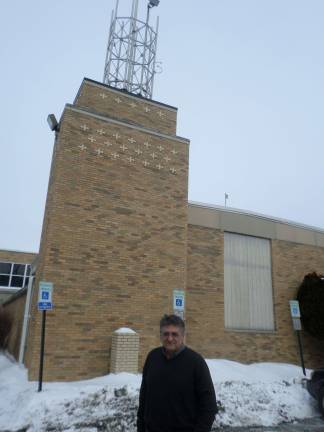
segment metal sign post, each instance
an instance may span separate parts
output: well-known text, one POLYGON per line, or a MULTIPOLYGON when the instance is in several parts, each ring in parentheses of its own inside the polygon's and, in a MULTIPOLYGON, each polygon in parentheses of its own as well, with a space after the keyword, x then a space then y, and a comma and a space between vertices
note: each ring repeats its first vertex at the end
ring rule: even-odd
POLYGON ((42 392, 43 371, 44 359, 45 339, 46 317, 46 311, 53 309, 52 299, 53 287, 53 283, 41 281, 39 284, 38 311, 42 311, 42 322, 41 337, 40 356, 39 375, 38 392, 42 392))
POLYGON ((299 305, 299 302, 296 300, 293 300, 289 301, 290 306, 290 310, 293 323, 293 327, 296 332, 298 341, 299 351, 301 362, 301 364, 304 376, 306 376, 305 364, 304 363, 303 350, 301 338, 301 331, 302 329, 300 317, 301 317, 299 305))
POLYGON ((43 371, 44 357, 45 337, 46 314, 46 310, 42 310, 42 321, 41 338, 40 357, 39 373, 38 392, 42 391, 43 371))
POLYGON ((305 363, 304 365, 303 351, 301 339, 300 330, 296 330, 297 334, 298 343, 299 347, 300 356, 301 360, 301 364, 304 376, 306 376, 305 363))

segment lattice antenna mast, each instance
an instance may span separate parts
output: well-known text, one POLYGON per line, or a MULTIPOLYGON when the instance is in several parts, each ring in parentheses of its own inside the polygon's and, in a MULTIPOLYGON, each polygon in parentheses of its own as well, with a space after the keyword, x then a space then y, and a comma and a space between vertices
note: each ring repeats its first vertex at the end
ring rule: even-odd
POLYGON ((126 90, 131 93, 138 94, 148 99, 152 99, 156 62, 156 56, 159 22, 159 18, 157 18, 155 31, 149 24, 150 16, 150 9, 159 4, 159 0, 149 0, 147 8, 147 14, 145 22, 138 19, 138 4, 139 0, 133 0, 132 7, 131 17, 118 17, 119 0, 116 0, 116 9, 112 11, 110 28, 103 80, 104 83, 117 88, 126 90))

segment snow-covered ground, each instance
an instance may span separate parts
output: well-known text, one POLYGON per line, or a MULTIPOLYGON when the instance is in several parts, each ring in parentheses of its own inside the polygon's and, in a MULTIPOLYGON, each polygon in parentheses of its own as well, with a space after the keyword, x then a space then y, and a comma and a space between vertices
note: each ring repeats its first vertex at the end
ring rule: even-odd
MULTIPOLYGON (((53 431, 73 432, 79 430, 86 432, 108 431, 119 432, 136 432, 135 426, 139 387, 141 382, 141 375, 123 373, 115 375, 111 374, 91 380, 68 383, 44 383, 42 393, 37 393, 37 382, 27 382, 27 370, 0 352, 0 431, 26 431, 30 432, 53 431)), ((301 419, 317 416, 316 403, 301 386, 302 373, 300 367, 286 364, 262 363, 246 365, 226 360, 207 360, 211 373, 220 407, 220 411, 214 426, 254 426, 259 425, 270 426, 301 419)))

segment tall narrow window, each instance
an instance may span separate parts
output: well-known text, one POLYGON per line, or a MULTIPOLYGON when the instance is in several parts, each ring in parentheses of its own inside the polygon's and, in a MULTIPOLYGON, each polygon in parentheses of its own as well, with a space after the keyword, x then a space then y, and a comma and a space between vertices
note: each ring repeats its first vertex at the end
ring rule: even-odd
POLYGON ((266 239, 224 232, 224 290, 225 312, 225 328, 243 330, 274 330, 273 302, 271 268, 271 254, 270 241, 266 239))

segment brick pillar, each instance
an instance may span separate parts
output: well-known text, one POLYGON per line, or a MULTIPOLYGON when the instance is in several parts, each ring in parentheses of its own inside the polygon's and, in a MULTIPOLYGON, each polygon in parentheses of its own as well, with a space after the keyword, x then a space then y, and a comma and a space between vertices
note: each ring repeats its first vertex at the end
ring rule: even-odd
POLYGON ((138 373, 138 366, 139 344, 139 335, 134 331, 130 329, 126 328, 120 328, 114 332, 112 338, 111 353, 111 357, 110 372, 113 373, 127 372, 130 373, 138 373))
MULTIPOLYGON (((44 381, 80 380, 103 375, 109 372, 112 335, 115 329, 123 326, 134 329, 141 337, 139 361, 141 367, 148 351, 159 344, 159 321, 162 315, 173 311, 173 290, 186 290, 188 158, 189 154, 189 141, 176 135, 177 108, 136 96, 89 80, 84 80, 74 104, 65 107, 55 145, 35 285, 41 280, 54 282, 53 304, 55 308, 47 313, 44 381)), ((36 308, 37 294, 35 289, 26 360, 30 380, 37 379, 41 320, 36 308)))

